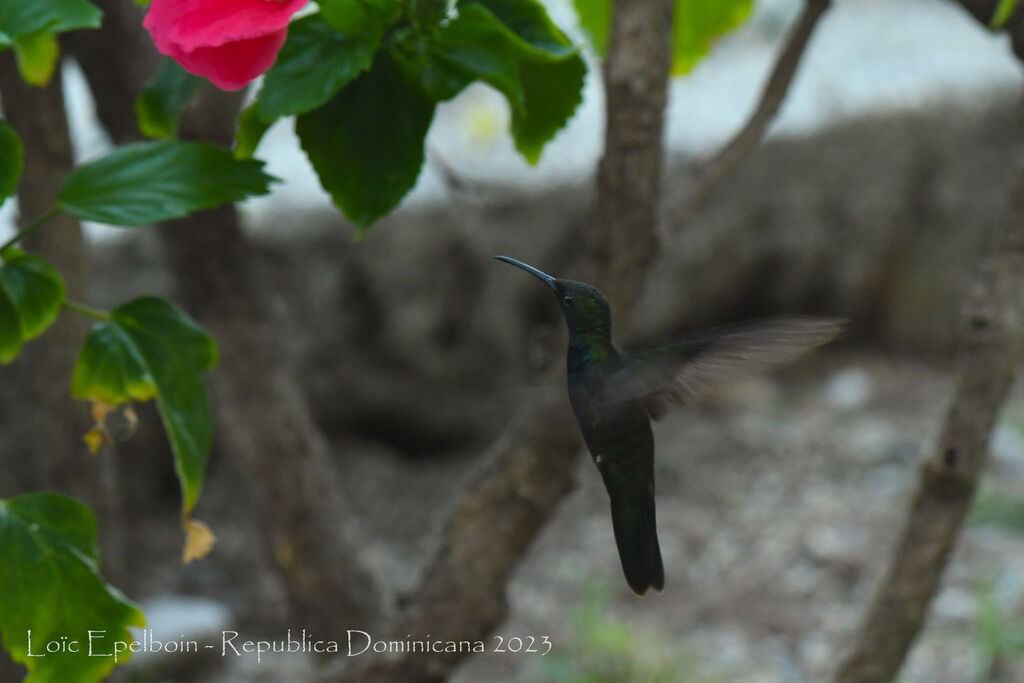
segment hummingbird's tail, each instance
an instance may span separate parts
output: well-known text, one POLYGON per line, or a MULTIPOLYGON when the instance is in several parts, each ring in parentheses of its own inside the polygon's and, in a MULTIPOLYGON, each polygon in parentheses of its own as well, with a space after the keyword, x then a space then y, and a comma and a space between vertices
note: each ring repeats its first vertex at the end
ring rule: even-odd
POLYGON ((657 536, 654 498, 653 493, 644 501, 621 501, 613 497, 611 501, 611 511, 614 534, 623 570, 628 584, 636 594, 643 595, 650 586, 659 591, 664 587, 664 573, 659 543, 657 536))

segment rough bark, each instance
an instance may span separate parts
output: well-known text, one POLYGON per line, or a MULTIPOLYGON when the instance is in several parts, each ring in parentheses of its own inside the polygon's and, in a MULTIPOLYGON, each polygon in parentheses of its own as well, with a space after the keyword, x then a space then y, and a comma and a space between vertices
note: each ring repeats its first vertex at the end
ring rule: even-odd
POLYGON ((1020 155, 1017 183, 1012 196, 1014 211, 991 261, 984 264, 963 315, 963 332, 953 399, 936 446, 922 463, 918 484, 887 571, 863 621, 853 649, 841 663, 834 680, 838 683, 865 683, 891 680, 897 673, 924 620, 930 601, 935 594, 988 459, 989 437, 1019 367, 1024 331, 1024 154, 1020 155))
POLYGON ((63 44, 83 69, 94 96, 96 114, 104 127, 116 142, 123 143, 141 137, 137 127, 134 102, 141 86, 155 71, 161 60, 149 37, 141 27, 146 8, 121 0, 94 0, 94 4, 104 12, 101 29, 70 32, 63 37, 63 44))
MULTIPOLYGON (((230 457, 249 485, 252 498, 261 502, 256 516, 268 546, 287 582, 293 616, 323 633, 336 632, 348 623, 369 623, 379 609, 376 586, 360 561, 359 544, 351 513, 342 502, 336 467, 325 439, 313 421, 305 397, 294 376, 293 365, 271 313, 272 301, 234 206, 228 206, 170 223, 161 229, 161 236, 176 273, 185 307, 212 330, 221 347, 220 366, 211 376, 221 451, 230 457)), ((184 117, 181 136, 230 144, 240 96, 207 90, 197 106, 184 117)))
MULTIPOLYGON (((533 396, 522 418, 512 424, 492 449, 485 465, 461 492, 444 529, 440 547, 427 566, 422 583, 389 629, 395 638, 418 637, 446 640, 483 639, 502 622, 507 612, 506 583, 510 573, 570 487, 582 440, 567 407, 561 376, 553 389, 533 396)), ((605 70, 607 126, 604 156, 599 168, 597 215, 588 245, 587 278, 601 286, 620 310, 627 310, 642 288, 645 269, 656 251, 654 228, 662 167, 662 126, 671 51, 672 0, 617 0, 613 7, 613 27, 605 70)), ((388 657, 367 659, 346 671, 340 680, 365 682, 390 681, 412 682, 443 681, 465 655, 456 653, 403 653, 388 657)))
POLYGON ((624 317, 643 286, 645 270, 653 258, 657 245, 654 229, 660 195, 660 181, 663 161, 662 144, 664 112, 667 96, 667 75, 671 60, 672 3, 659 0, 655 2, 615 2, 608 53, 604 67, 606 102, 606 124, 605 145, 597 176, 597 218, 594 229, 586 235, 596 280, 603 283, 602 289, 613 302, 620 318, 624 317))
MULTIPOLYGON (((58 490, 81 499, 97 514, 105 575, 116 583, 121 564, 121 527, 119 490, 107 491, 102 478, 118 477, 109 453, 101 453, 102 461, 89 455, 80 439, 90 425, 89 410, 68 396, 72 369, 87 328, 86 321, 66 311, 44 335, 28 344, 14 367, 4 369, 4 375, 24 385, 13 412, 5 416, 5 427, 23 434, 19 451, 2 454, 3 497, 45 488, 58 490)), ((20 77, 12 51, 0 54, 0 88, 4 118, 17 130, 25 148, 24 168, 17 194, 20 225, 32 220, 51 210, 61 184, 73 162, 70 136, 67 124, 60 71, 45 88, 26 85, 20 77)), ((82 299, 86 295, 88 271, 82 232, 77 220, 64 213, 22 242, 22 246, 48 260, 62 273, 70 297, 82 299)), ((0 680, 20 680, 26 672, 3 654, 0 658, 0 680)))
MULTIPOLYGON (((102 460, 89 456, 80 438, 90 426, 89 410, 82 404, 74 402, 69 395, 70 378, 77 354, 88 328, 85 319, 65 311, 44 335, 26 345, 17 367, 7 371, 22 376, 25 387, 16 409, 19 414, 8 416, 12 428, 26 431, 25 449, 15 455, 20 463, 32 463, 35 471, 21 484, 27 488, 51 488, 73 495, 89 505, 99 517, 102 547, 106 551, 108 568, 117 569, 116 547, 106 542, 118 534, 113 525, 118 501, 104 499, 100 470, 115 468, 106 453, 102 460)), ((20 135, 25 151, 24 169, 18 190, 19 221, 22 225, 48 212, 54 205, 61 183, 74 162, 65 112, 60 72, 43 88, 23 83, 10 50, 0 55, 0 89, 5 117, 20 135)), ((87 272, 83 235, 77 219, 63 213, 22 242, 22 246, 48 260, 62 274, 70 298, 86 298, 87 272)))
MULTIPOLYGON (((293 373, 293 365, 272 314, 270 296, 234 206, 228 206, 167 224, 161 228, 161 238, 177 278, 184 308, 209 328, 220 344, 220 366, 209 375, 217 427, 217 451, 230 458, 256 502, 253 531, 286 584, 292 615, 317 633, 333 633, 351 623, 370 623, 378 610, 378 590, 368 571, 359 563, 358 539, 351 512, 345 507, 327 442, 312 418, 307 400, 293 373)), ((97 98, 109 105, 97 110, 102 122, 116 142, 130 141, 138 136, 134 117, 126 117, 144 80, 156 66, 155 52, 140 27, 141 13, 129 3, 105 0, 106 21, 100 31, 80 33, 72 48, 97 98), (110 45, 118 45, 118 59, 109 60, 110 45)), ((181 136, 230 146, 241 97, 207 88, 182 117, 181 136)))

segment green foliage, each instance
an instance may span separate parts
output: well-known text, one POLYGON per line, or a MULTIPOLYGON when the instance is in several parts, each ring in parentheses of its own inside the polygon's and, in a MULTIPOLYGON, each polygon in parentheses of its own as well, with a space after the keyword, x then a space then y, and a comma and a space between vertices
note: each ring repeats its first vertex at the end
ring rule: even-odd
POLYGON ((294 22, 290 27, 287 39, 274 66, 267 72, 258 102, 259 115, 265 123, 281 117, 303 113, 322 105, 334 96, 337 92, 370 66, 379 43, 381 31, 378 27, 351 35, 339 34, 321 15, 312 15, 294 22))
POLYGON ((512 112, 511 131, 517 148, 529 162, 536 163, 543 147, 568 120, 581 100, 586 66, 569 41, 551 22, 542 8, 531 0, 474 0, 460 5, 459 16, 437 32, 436 38, 422 45, 405 43, 399 46, 402 63, 406 69, 417 74, 424 90, 436 101, 449 99, 475 80, 486 82, 501 92, 508 101, 512 112))
MULTIPOLYGON (((749 16, 753 8, 753 0, 675 0, 672 74, 685 75, 708 53, 714 40, 741 25, 749 16)), ((574 5, 580 18, 581 23, 599 54, 603 55, 607 47, 611 17, 611 0, 574 0, 574 5)))
POLYGON ((597 53, 602 56, 606 54, 609 39, 611 4, 611 0, 574 0, 573 4, 579 18, 581 26, 584 30, 597 53))
POLYGON ((235 159, 229 151, 205 143, 165 141, 144 143, 123 147, 97 160, 75 168, 68 176, 59 194, 57 207, 82 219, 122 226, 138 226, 184 216, 191 212, 266 193, 273 178, 262 171, 263 162, 235 159))
POLYGON ((135 103, 135 110, 140 131, 146 136, 152 138, 173 138, 177 136, 178 125, 182 112, 204 83, 205 79, 187 72, 174 61, 168 58, 163 60, 161 66, 146 84, 135 103))
POLYGON ((623 681, 634 683, 662 683, 668 681, 709 682, 714 680, 700 673, 694 664, 679 648, 664 641, 657 632, 636 629, 611 615, 608 603, 608 589, 600 585, 593 584, 584 587, 584 596, 574 618, 576 638, 568 649, 556 649, 542 661, 548 678, 561 683, 619 683, 623 681))
POLYGON ((543 147, 568 120, 582 98, 582 87, 585 74, 585 65, 579 57, 542 67, 533 63, 524 64, 522 71, 523 94, 528 115, 521 115, 513 109, 511 127, 517 149, 531 163, 538 162, 543 147))
MULTIPOLYGON (((1020 623, 1014 624, 1004 612, 997 597, 995 583, 990 581, 980 584, 976 593, 976 611, 975 624, 976 630, 975 645, 977 652, 979 669, 985 673, 991 672, 1001 660, 1024 658, 1024 629, 1020 623)), ((984 675, 985 680, 989 680, 991 676, 984 675)))
POLYGON ((56 70, 60 52, 55 35, 45 31, 40 31, 21 35, 14 39, 14 49, 20 74, 25 82, 33 85, 42 86, 49 82, 56 70))
POLYGON ((364 73, 324 106, 300 116, 297 121, 296 130, 303 148, 333 201, 357 225, 366 227, 392 209, 414 185, 424 159, 424 139, 433 116, 434 103, 398 69, 386 53, 380 53, 370 71, 364 73))
POLYGON ((73 372, 71 392, 75 398, 96 400, 112 406, 132 400, 146 401, 154 397, 174 454, 176 470, 181 484, 186 515, 191 511, 200 493, 206 461, 212 442, 212 421, 203 374, 217 363, 217 347, 207 331, 161 298, 143 297, 111 310, 108 319, 95 323, 87 338, 73 372))
POLYGON ((65 299, 65 285, 59 273, 48 263, 42 259, 25 253, 15 247, 7 247, 2 254, 3 261, 0 265, 0 363, 9 363, 18 355, 24 343, 40 335, 56 320, 65 299))
POLYGON ((0 5, 0 35, 5 36, 6 40, 0 42, 0 47, 21 36, 42 31, 53 34, 83 28, 96 28, 100 26, 102 12, 93 4, 84 0, 1 0, 0 5))
POLYGON ((995 30, 1001 29, 1011 17, 1018 4, 1018 0, 999 0, 989 24, 990 29, 995 30))
POLYGON ((447 0, 401 3, 396 0, 322 0, 319 13, 296 21, 274 67, 268 71, 254 111, 247 110, 239 117, 236 157, 249 158, 270 123, 282 116, 298 115, 296 130, 322 185, 342 211, 363 229, 393 209, 415 184, 424 160, 424 140, 437 103, 451 98, 474 81, 485 81, 504 94, 512 109, 511 130, 517 149, 532 164, 538 160, 543 146, 564 126, 580 102, 586 66, 573 45, 553 24, 537 0, 463 0, 456 15, 449 17, 447 0))
POLYGON ((273 121, 264 121, 260 116, 258 109, 258 101, 247 107, 240 112, 236 122, 236 129, 234 155, 236 159, 251 159, 267 130, 273 125, 273 121))
MULTIPOLYGON (((0 563, 0 593, 3 597, 3 607, 0 611, 0 638, 13 659, 29 668, 27 683, 89 683, 103 679, 116 665, 112 656, 89 656, 89 631, 94 631, 93 650, 94 655, 113 653, 114 641, 132 642, 127 626, 145 626, 144 614, 117 590, 105 583, 99 572, 99 556, 95 541, 97 523, 88 508, 70 498, 52 493, 34 493, 0 501, 0 540, 4 561, 0 563), (45 653, 46 643, 65 638, 78 641, 79 653, 59 653, 28 657, 28 631, 32 632, 32 654, 45 653)), ((118 663, 128 659, 129 651, 118 654, 118 663)))
POLYGON ((19 137, 12 127, 0 118, 0 206, 4 203, 7 198, 14 194, 23 168, 24 158, 23 148, 19 137))
POLYGON ((324 19, 339 32, 348 36, 355 36, 365 33, 380 35, 384 29, 396 21, 400 16, 402 7, 400 0, 320 0, 319 3, 324 19))
POLYGON ((708 53, 714 40, 740 26, 749 16, 753 8, 753 0, 676 0, 673 36, 673 56, 672 73, 676 75, 686 74, 708 53))
POLYGON ((969 518, 971 523, 990 525, 1016 532, 1024 532, 1024 500, 991 491, 984 491, 976 497, 971 509, 969 518))
POLYGON ((13 46, 22 78, 28 83, 35 85, 45 85, 55 73, 59 58, 59 47, 55 37, 57 33, 84 28, 94 28, 99 27, 102 13, 96 6, 85 0, 0 0, 0 49, 13 46))

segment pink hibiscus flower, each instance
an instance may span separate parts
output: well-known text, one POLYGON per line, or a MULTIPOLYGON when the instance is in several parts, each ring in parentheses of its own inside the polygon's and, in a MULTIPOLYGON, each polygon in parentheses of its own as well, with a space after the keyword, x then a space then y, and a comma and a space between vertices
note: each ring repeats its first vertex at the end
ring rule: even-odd
POLYGON ((171 57, 189 72, 206 77, 222 90, 237 90, 270 68, 286 38, 287 27, 292 15, 304 6, 308 0, 152 0, 143 25, 150 33, 159 52, 171 57))

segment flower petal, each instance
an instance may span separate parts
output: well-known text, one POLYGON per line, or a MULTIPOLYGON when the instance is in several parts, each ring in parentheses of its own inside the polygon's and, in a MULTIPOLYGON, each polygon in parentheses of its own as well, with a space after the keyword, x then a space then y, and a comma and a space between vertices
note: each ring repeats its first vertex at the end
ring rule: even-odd
POLYGON ((238 90, 267 70, 273 65, 278 53, 286 38, 287 30, 282 29, 272 33, 213 47, 200 47, 191 51, 183 51, 172 44, 167 54, 180 64, 186 71, 206 77, 217 87, 223 90, 238 90))
POLYGON ((151 34, 158 49, 165 54, 170 54, 171 45, 182 51, 190 52, 202 47, 214 47, 237 41, 274 33, 287 27, 292 15, 303 7, 309 0, 152 0, 143 25, 151 34))

